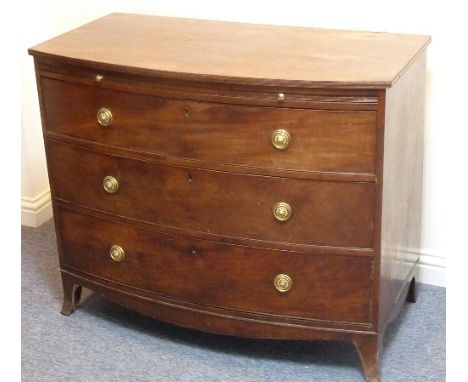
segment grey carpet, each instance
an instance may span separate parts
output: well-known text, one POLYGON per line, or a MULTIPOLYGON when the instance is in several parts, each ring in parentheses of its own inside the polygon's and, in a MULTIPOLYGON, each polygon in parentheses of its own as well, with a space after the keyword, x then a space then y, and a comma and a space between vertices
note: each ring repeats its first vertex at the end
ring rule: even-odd
MULTIPOLYGON (((253 382, 272 381, 291 382, 312 381, 329 382, 341 381, 346 382, 363 381, 358 357, 353 347, 345 343, 255 340, 218 336, 176 327, 153 320, 122 308, 86 291, 79 309, 70 318, 60 315, 62 295, 53 223, 49 221, 38 229, 22 228, 22 381, 86 381, 154 381, 253 382)), ((417 304, 406 304, 400 316, 387 330, 381 357, 381 371, 385 382, 445 381, 445 289, 419 283, 417 304)))

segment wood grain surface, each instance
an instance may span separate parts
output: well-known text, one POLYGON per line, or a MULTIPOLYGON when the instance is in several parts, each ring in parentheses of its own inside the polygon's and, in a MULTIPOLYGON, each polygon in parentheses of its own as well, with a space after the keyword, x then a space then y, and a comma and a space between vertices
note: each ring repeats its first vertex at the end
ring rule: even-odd
POLYGON ((54 165, 48 170, 53 187, 54 196, 60 199, 113 214, 154 223, 159 225, 227 236, 243 237, 257 240, 325 246, 373 248, 375 183, 322 182, 263 176, 243 175, 223 172, 192 169, 179 166, 166 166, 82 149, 78 147, 48 140, 48 158, 54 165), (272 212, 273 205, 282 201, 289 203, 293 210, 290 220, 283 222, 276 221, 272 212), (119 183, 119 191, 114 194, 107 194, 102 185, 103 178, 109 175, 115 177, 119 183))
POLYGON ((224 163, 267 168, 329 172, 365 173, 370 174, 374 173, 376 132, 376 111, 332 111, 263 107, 180 100, 114 91, 91 86, 85 86, 47 78, 43 78, 42 85, 45 101, 47 131, 104 144, 157 154, 166 157, 175 157, 199 160, 214 163, 224 163), (277 150, 271 142, 272 133, 278 129, 286 129, 291 135, 291 142, 286 150, 277 150), (112 111, 113 121, 110 127, 102 127, 97 123, 96 114, 102 106, 112 111))
POLYGON ((317 256, 286 251, 270 250, 231 245, 182 236, 165 235, 80 214, 61 208, 60 216, 64 257, 64 265, 105 279, 168 296, 188 300, 195 303, 224 307, 238 310, 314 319, 363 323, 370 323, 370 292, 372 259, 368 257, 317 256), (275 289, 273 281, 277 274, 287 274, 293 279, 293 285, 290 291, 282 293, 275 289), (119 263, 112 260, 109 255, 109 249, 115 243, 125 250, 125 259, 119 263))
POLYGON ((331 86, 390 87, 430 41, 430 37, 426 36, 365 32, 251 24, 114 13, 80 27, 30 49, 30 53, 36 56, 48 56, 67 61, 87 63, 95 66, 120 68, 129 72, 143 72, 149 75, 183 78, 194 78, 233 83, 263 83, 274 84, 301 83, 313 86, 331 86))
POLYGON ((405 77, 391 90, 387 91, 385 117, 385 142, 394 142, 385 146, 383 166, 382 224, 381 275, 380 282, 381 326, 384 327, 392 315, 391 311, 404 294, 415 272, 415 265, 419 259, 420 245, 422 197, 424 134, 425 83, 426 56, 422 55, 408 71, 405 77))

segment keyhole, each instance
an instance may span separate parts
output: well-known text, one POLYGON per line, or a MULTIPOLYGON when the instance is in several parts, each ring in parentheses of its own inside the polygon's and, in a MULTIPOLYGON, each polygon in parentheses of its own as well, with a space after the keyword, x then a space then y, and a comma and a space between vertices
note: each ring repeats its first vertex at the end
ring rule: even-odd
POLYGON ((189 182, 192 182, 193 181, 192 177, 193 176, 189 173, 187 178, 189 182))
POLYGON ((197 255, 198 253, 197 254, 197 249, 195 247, 191 247, 191 254, 193 255, 197 255))
POLYGON ((187 105, 184 109, 184 117, 186 118, 190 116, 190 109, 187 105))

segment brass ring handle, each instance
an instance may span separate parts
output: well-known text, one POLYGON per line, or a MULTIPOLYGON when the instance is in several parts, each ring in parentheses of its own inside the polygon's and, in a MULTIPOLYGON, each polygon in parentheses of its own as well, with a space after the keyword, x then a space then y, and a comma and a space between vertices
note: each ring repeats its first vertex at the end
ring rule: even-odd
POLYGON ((280 150, 283 150, 287 148, 291 140, 291 136, 289 132, 287 130, 283 129, 276 129, 272 134, 271 140, 274 147, 280 150))
POLYGON ((292 208, 288 203, 284 202, 277 202, 273 207, 273 214, 276 220, 280 221, 281 222, 286 221, 290 219, 292 215, 292 208))
POLYGON ((107 193, 113 194, 116 193, 119 189, 119 184, 116 178, 115 178, 111 176, 105 176, 103 180, 103 187, 107 193))
POLYGON ((274 285, 277 290, 282 293, 288 292, 292 287, 293 286, 293 282, 290 276, 289 276, 285 274, 279 274, 275 277, 274 281, 274 285))
POLYGON ((98 110, 97 115, 97 120, 100 125, 106 127, 112 126, 113 116, 110 110, 106 108, 102 108, 98 110))
POLYGON ((118 245, 112 245, 109 252, 111 259, 116 262, 121 262, 124 260, 125 256, 125 252, 122 247, 121 247, 118 245))

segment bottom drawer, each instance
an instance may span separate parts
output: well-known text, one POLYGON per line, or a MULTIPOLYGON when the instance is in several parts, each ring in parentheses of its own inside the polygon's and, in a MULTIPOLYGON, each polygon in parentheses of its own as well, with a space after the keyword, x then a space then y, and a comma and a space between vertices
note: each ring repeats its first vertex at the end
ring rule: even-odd
POLYGON ((318 255, 281 250, 248 247, 162 233, 81 214, 59 206, 57 210, 62 250, 62 267, 71 268, 122 284, 195 303, 238 310, 309 319, 362 323, 370 323, 371 273, 372 257, 318 255), (123 260, 118 250, 114 251, 114 261, 110 255, 110 248, 116 244, 124 250, 123 260), (286 289, 292 284, 288 291, 280 291, 276 287, 286 289))

